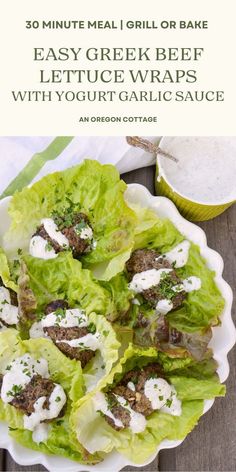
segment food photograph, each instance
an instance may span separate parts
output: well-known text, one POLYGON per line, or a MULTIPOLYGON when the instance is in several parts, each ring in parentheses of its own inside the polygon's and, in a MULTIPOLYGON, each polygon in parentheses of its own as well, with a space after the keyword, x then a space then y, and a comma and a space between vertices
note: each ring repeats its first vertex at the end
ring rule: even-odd
POLYGON ((1 170, 0 195, 0 469, 7 471, 43 471, 92 472, 147 471, 236 470, 235 413, 236 409, 235 386, 236 366, 233 348, 236 340, 233 300, 236 275, 235 241, 236 237, 236 137, 178 136, 79 136, 73 137, 8 136, 0 138, 1 170))

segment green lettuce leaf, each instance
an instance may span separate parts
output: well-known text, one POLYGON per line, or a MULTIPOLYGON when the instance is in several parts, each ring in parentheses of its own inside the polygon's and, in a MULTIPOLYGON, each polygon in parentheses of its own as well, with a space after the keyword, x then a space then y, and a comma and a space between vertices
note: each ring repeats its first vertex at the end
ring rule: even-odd
POLYGON ((199 247, 192 243, 189 252, 189 257, 186 265, 182 268, 176 270, 177 274, 183 279, 192 275, 199 277, 201 280, 201 286, 200 290, 191 292, 188 294, 187 298, 182 307, 167 315, 168 320, 172 326, 181 331, 193 332, 203 329, 210 325, 216 325, 219 321, 219 317, 223 311, 225 302, 215 282, 215 273, 207 267, 206 261, 204 259, 200 254, 199 247))
POLYGON ((194 428, 203 412, 204 400, 224 395, 225 389, 220 383, 214 371, 216 366, 209 359, 210 367, 206 368, 206 360, 204 369, 200 369, 203 380, 192 377, 180 377, 173 374, 182 368, 188 370, 190 364, 194 364, 193 359, 171 359, 165 354, 159 352, 152 348, 145 350, 130 345, 120 362, 102 382, 99 387, 104 390, 120 380, 124 373, 137 366, 141 367, 151 361, 158 361, 163 367, 167 380, 174 385, 177 391, 177 396, 182 399, 182 413, 180 417, 173 416, 157 411, 151 414, 147 420, 147 427, 143 433, 133 434, 129 428, 116 432, 94 408, 93 401, 93 393, 88 394, 79 400, 72 410, 70 421, 71 427, 84 447, 91 452, 96 452, 102 458, 104 453, 108 453, 115 449, 137 464, 143 464, 157 449, 162 440, 166 439, 181 440, 194 428), (203 377, 206 372, 206 378, 203 377))
MULTIPOLYGON (((94 324, 101 337, 101 348, 85 368, 87 388, 92 389, 104 375, 109 373, 113 365, 118 359, 118 352, 120 347, 120 343, 113 328, 110 323, 103 314, 112 313, 113 305, 109 292, 95 281, 90 271, 82 268, 81 262, 74 260, 70 252, 65 253, 60 253, 57 258, 46 261, 28 256, 22 258, 25 264, 29 287, 37 301, 37 308, 35 316, 43 314, 46 305, 50 302, 57 299, 65 299, 71 308, 80 306, 79 307, 85 310, 91 324, 94 324)), ((29 322, 25 321, 27 329, 31 325, 33 320, 29 322)), ((21 334, 23 334, 26 330, 22 329, 21 334)))
POLYGON ((24 446, 29 448, 50 454, 58 454, 80 462, 93 463, 97 461, 96 456, 91 457, 78 442, 73 431, 69 428, 69 419, 72 403, 77 401, 84 394, 84 382, 81 368, 79 363, 66 357, 48 340, 40 339, 21 341, 16 330, 9 329, 0 334, 0 372, 3 372, 6 367, 13 359, 26 353, 28 353, 36 359, 43 357, 47 360, 51 379, 62 386, 67 395, 67 405, 64 417, 53 421, 50 425, 49 435, 47 441, 38 444, 33 441, 31 432, 23 429, 23 413, 12 406, 4 403, 0 400, 0 420, 7 421, 9 428, 10 435, 24 446), (11 346, 11 351, 8 347, 11 346))
POLYGON ((46 304, 56 299, 66 299, 71 307, 79 305, 89 313, 94 311, 98 314, 105 314, 110 312, 112 308, 109 293, 97 283, 88 269, 83 269, 80 261, 73 259, 71 252, 61 252, 56 259, 45 260, 36 258, 26 255, 22 257, 27 269, 27 274, 29 278, 29 286, 37 299, 37 312, 42 312, 46 304))
POLYGON ((81 165, 63 171, 47 175, 31 187, 15 193, 10 203, 9 212, 11 219, 11 226, 4 238, 4 248, 8 254, 16 253, 17 249, 21 248, 27 251, 30 238, 43 217, 49 217, 53 211, 60 212, 72 202, 78 205, 81 211, 88 215, 94 231, 94 238, 97 244, 95 248, 81 259, 89 268, 107 262, 99 276, 101 279, 113 277, 118 271, 122 269, 125 261, 129 256, 133 244, 134 228, 136 221, 135 213, 126 205, 123 195, 127 185, 119 177, 118 171, 111 165, 102 165, 96 161, 85 160, 81 165))
MULTIPOLYGON (((177 274, 183 279, 191 276, 195 276, 201 279, 201 286, 200 290, 189 293, 186 299, 181 307, 169 313, 167 318, 171 326, 183 332, 192 332, 204 330, 209 326, 215 325, 219 323, 219 318, 223 311, 225 302, 215 282, 215 273, 207 267, 207 263, 201 255, 198 245, 191 243, 187 264, 182 268, 176 269, 177 274)), ((185 238, 172 223, 172 222, 166 219, 161 219, 151 210, 132 205, 137 215, 138 223, 135 233, 135 242, 134 249, 147 248, 154 249, 161 254, 171 250, 185 238)), ((147 303, 142 303, 142 311, 147 311, 147 303)))
POLYGON ((16 292, 18 291, 18 289, 17 285, 14 281, 11 274, 10 269, 11 269, 7 258, 2 248, 0 248, 0 277, 5 287, 9 288, 16 292))

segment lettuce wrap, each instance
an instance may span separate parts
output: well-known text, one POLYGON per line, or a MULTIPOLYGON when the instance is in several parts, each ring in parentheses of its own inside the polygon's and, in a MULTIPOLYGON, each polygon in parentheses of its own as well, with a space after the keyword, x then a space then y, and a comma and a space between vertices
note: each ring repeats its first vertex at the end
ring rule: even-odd
POLYGON ((9 210, 11 225, 4 238, 4 248, 9 255, 16 254, 18 248, 28 251, 30 239, 39 225, 42 218, 49 217, 54 212, 61 214, 73 204, 77 210, 87 214, 92 226, 96 245, 91 252, 82 257, 83 262, 87 267, 94 268, 98 266, 97 277, 107 280, 123 269, 125 262, 129 257, 133 245, 134 229, 136 218, 135 213, 126 205, 124 198, 124 192, 127 186, 119 177, 119 173, 113 165, 102 165, 96 161, 86 159, 82 164, 68 169, 62 172, 58 172, 48 175, 30 187, 15 193, 10 203, 9 210))
MULTIPOLYGON (((195 244, 191 243, 188 260, 184 267, 175 269, 178 276, 182 279, 186 278, 190 276, 195 276, 201 278, 201 288, 188 294, 187 298, 184 302, 182 307, 175 310, 167 315, 170 325, 181 331, 194 332, 205 328, 210 325, 217 325, 219 322, 219 317, 222 313, 224 306, 224 300, 215 282, 215 273, 207 267, 207 263, 200 253, 199 247, 195 244)), ((134 250, 143 248, 154 249, 161 254, 171 250, 186 238, 181 234, 171 221, 165 219, 161 219, 151 210, 140 208, 136 206, 131 207, 135 209, 139 222, 136 229, 134 250), (148 228, 144 230, 145 221, 148 228), (142 224, 139 223, 142 219, 142 224)))
POLYGON ((17 269, 11 266, 14 264, 10 264, 5 253, 1 247, 0 249, 0 279, 5 287, 12 289, 15 292, 19 291, 18 290, 17 284, 15 283, 14 278, 12 272, 12 270, 16 270, 17 269))
POLYGON ((215 373, 216 365, 212 359, 199 363, 194 362, 192 358, 180 359, 171 358, 152 348, 145 350, 130 345, 119 363, 106 378, 104 378, 100 387, 105 392, 119 381, 125 373, 136 367, 142 367, 151 362, 157 362, 161 365, 167 380, 175 387, 178 397, 182 402, 182 416, 173 416, 157 410, 148 417, 146 428, 143 433, 134 434, 130 428, 117 431, 110 426, 99 412, 95 411, 93 396, 96 392, 91 393, 80 399, 74 406, 70 419, 70 426, 76 434, 79 442, 91 453, 97 453, 102 458, 114 449, 124 455, 130 460, 137 464, 141 464, 148 459, 157 449, 162 440, 167 439, 172 440, 183 439, 195 426, 203 412, 204 400, 225 395, 225 387, 219 383, 219 379, 215 373))
POLYGON ((28 256, 23 256, 21 262, 21 275, 19 279, 19 297, 21 309, 20 312, 21 318, 20 327, 21 337, 29 337, 29 329, 33 322, 41 319, 44 313, 45 306, 52 301, 59 299, 65 299, 68 303, 70 308, 79 308, 85 311, 91 326, 95 326, 96 330, 100 335, 101 347, 96 353, 95 357, 87 364, 84 370, 86 381, 86 386, 90 389, 96 384, 102 376, 109 373, 113 365, 118 359, 118 352, 120 347, 120 343, 117 339, 115 332, 110 323, 103 314, 112 312, 113 304, 108 292, 95 281, 90 271, 82 268, 81 262, 75 260, 69 252, 64 253, 60 253, 56 259, 46 261, 28 256), (28 306, 32 306, 32 293, 36 304, 35 308, 29 315, 28 310, 28 306))
POLYGON ((78 362, 69 359, 62 354, 52 343, 45 339, 21 340, 16 330, 8 329, 0 334, 0 372, 4 372, 9 363, 23 354, 28 353, 35 359, 43 358, 47 360, 51 379, 62 386, 67 396, 67 401, 65 415, 61 418, 55 419, 50 423, 49 434, 48 438, 45 442, 37 443, 33 441, 31 431, 24 429, 23 422, 23 413, 10 404, 4 403, 0 398, 0 421, 7 421, 9 428, 9 434, 18 442, 23 446, 49 454, 58 454, 80 462, 89 463, 93 463, 97 461, 96 456, 90 456, 78 442, 73 432, 69 426, 69 417, 73 402, 75 402, 84 394, 84 382, 81 368, 78 362))

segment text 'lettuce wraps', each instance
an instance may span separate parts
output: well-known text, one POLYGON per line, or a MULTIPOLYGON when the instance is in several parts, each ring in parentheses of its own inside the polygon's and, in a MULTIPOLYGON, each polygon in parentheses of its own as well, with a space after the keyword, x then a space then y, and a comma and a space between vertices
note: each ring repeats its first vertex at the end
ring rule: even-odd
POLYGON ((82 462, 96 462, 96 456, 91 457, 78 442, 69 425, 69 417, 73 402, 77 401, 83 394, 84 390, 82 371, 77 361, 68 359, 51 343, 43 339, 21 341, 16 331, 12 329, 0 333, 0 371, 1 387, 0 410, 0 420, 7 421, 9 428, 9 434, 18 442, 24 446, 50 454, 57 454, 82 462))
POLYGON ((4 239, 4 247, 8 254, 16 254, 18 248, 28 251, 36 257, 47 258, 55 258, 59 252, 71 250, 75 258, 81 258, 88 267, 99 267, 98 273, 101 278, 108 279, 123 269, 124 263, 129 256, 133 244, 134 228, 136 221, 135 213, 126 205, 123 195, 127 185, 119 177, 118 171, 111 165, 102 165, 96 161, 85 160, 81 165, 63 171, 48 175, 32 186, 14 194, 9 207, 9 214, 11 218, 11 226, 4 239))
POLYGON ((213 359, 196 364, 191 358, 181 359, 171 358, 155 349, 141 350, 130 345, 120 362, 107 377, 103 379, 102 388, 80 399, 72 412, 70 422, 72 428, 76 433, 79 442, 91 453, 98 453, 102 459, 105 454, 115 449, 135 463, 140 464, 147 460, 157 449, 162 440, 166 439, 173 440, 182 439, 193 429, 203 412, 204 400, 224 395, 225 389, 220 383, 215 372, 216 366, 213 359))

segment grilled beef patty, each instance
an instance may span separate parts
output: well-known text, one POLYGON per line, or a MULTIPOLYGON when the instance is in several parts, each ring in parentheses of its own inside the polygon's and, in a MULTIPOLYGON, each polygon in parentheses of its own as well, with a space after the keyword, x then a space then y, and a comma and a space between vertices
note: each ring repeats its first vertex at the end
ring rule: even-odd
MULTIPOLYGON (((113 388, 107 392, 107 395, 111 411, 116 418, 121 420, 125 428, 128 427, 130 423, 130 413, 124 406, 119 405, 115 396, 116 395, 124 397, 127 401, 130 407, 135 411, 142 414, 146 417, 150 415, 154 411, 152 407, 151 403, 144 393, 145 381, 152 377, 163 377, 163 373, 159 364, 152 363, 140 369, 134 369, 125 374, 122 380, 113 388), (133 382, 135 386, 135 392, 127 386, 128 382, 133 382)), ((114 429, 118 430, 123 429, 115 425, 115 422, 109 417, 105 415, 106 420, 114 429)))
POLYGON ((44 328, 44 332, 49 336, 61 352, 71 359, 75 359, 80 361, 83 369, 87 363, 95 356, 95 351, 88 349, 73 347, 62 341, 67 340, 77 339, 82 337, 89 333, 88 329, 85 327, 70 327, 66 328, 62 327, 53 326, 51 327, 44 328))
POLYGON ((49 398, 55 386, 52 380, 44 378, 37 374, 38 375, 34 375, 30 381, 23 390, 22 392, 15 396, 15 398, 10 402, 15 408, 19 409, 25 413, 25 414, 29 415, 34 412, 34 404, 40 397, 45 396, 46 398, 44 405, 44 409, 49 407, 49 398))
MULTIPOLYGON (((75 359, 80 361, 82 368, 95 356, 95 351, 88 349, 73 347, 62 341, 67 340, 77 339, 84 336, 90 332, 86 327, 66 327, 52 326, 50 327, 44 327, 43 329, 45 333, 49 336, 61 352, 71 359, 75 359)), ((58 299, 49 303, 45 309, 46 316, 47 315, 59 309, 65 310, 69 308, 68 301, 58 299)))
POLYGON ((68 302, 66 300, 60 299, 58 299, 51 302, 46 306, 45 311, 46 315, 47 315, 59 309, 60 309, 64 310, 69 308, 68 302))
MULTIPOLYGON (((167 274, 165 280, 161 281, 158 286, 154 286, 142 292, 143 297, 151 306, 156 307, 156 304, 161 300, 165 298, 163 287, 167 280, 169 285, 173 286, 177 285, 181 283, 181 279, 179 278, 171 264, 166 260, 159 255, 155 250, 151 249, 138 249, 132 253, 131 257, 126 263, 126 270, 127 270, 129 279, 132 280, 133 276, 138 273, 149 270, 154 269, 158 270, 161 269, 172 269, 172 272, 167 274)), ((181 292, 176 292, 176 294, 172 296, 171 301, 173 305, 173 309, 175 309, 181 305, 186 297, 186 292, 182 290, 181 292)))
MULTIPOLYGON (((82 239, 76 231, 76 225, 83 223, 91 227, 88 217, 83 213, 76 213, 73 217, 71 225, 67 227, 66 218, 60 217, 60 225, 59 229, 69 241, 69 245, 72 250, 73 256, 77 258, 82 255, 89 252, 92 248, 91 240, 87 239, 82 239)), ((54 240, 49 236, 45 229, 43 225, 40 225, 33 236, 37 235, 48 241, 48 243, 52 246, 56 253, 58 253, 65 250, 65 248, 61 246, 54 240)))

